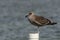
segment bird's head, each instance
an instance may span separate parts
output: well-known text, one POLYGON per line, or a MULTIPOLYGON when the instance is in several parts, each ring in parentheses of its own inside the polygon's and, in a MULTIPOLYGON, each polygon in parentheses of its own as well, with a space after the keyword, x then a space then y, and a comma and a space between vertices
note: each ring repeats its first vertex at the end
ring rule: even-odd
POLYGON ((31 11, 29 14, 24 17, 27 17, 31 15, 33 15, 33 14, 31 11))

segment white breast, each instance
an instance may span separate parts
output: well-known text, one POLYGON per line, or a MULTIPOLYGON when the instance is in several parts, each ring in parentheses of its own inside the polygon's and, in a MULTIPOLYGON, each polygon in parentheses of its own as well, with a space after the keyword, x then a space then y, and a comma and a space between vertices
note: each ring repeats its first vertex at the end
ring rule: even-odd
POLYGON ((28 18, 32 21, 36 20, 35 19, 34 15, 30 15, 28 18))

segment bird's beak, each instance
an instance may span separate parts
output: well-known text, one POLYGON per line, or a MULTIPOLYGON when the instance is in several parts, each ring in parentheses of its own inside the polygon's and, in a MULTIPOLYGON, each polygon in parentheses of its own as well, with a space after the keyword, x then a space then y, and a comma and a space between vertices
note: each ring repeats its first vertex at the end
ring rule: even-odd
POLYGON ((28 17, 28 15, 24 16, 27 17, 28 17))

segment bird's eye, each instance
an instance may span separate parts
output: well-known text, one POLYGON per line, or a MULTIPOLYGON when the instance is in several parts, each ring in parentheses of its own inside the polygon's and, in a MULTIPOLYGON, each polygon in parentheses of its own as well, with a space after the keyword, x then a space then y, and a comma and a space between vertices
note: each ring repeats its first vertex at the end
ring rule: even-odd
POLYGON ((30 16, 32 13, 29 13, 30 16))

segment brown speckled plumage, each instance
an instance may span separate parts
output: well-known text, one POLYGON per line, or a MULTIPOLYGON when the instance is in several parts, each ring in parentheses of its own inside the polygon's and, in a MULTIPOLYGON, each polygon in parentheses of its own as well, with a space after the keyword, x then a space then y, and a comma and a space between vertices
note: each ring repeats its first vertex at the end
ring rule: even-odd
POLYGON ((58 23, 53 22, 53 23, 48 19, 41 16, 38 16, 33 13, 29 13, 27 16, 28 19, 30 23, 36 26, 41 27, 39 26, 49 25, 53 25, 58 23))

